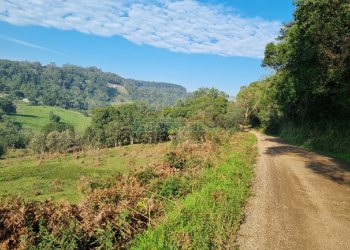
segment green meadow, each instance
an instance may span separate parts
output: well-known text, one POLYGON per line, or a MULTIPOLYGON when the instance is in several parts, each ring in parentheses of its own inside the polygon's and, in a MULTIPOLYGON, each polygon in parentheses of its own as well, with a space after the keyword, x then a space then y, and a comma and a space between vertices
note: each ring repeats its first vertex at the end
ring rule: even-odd
POLYGON ((49 114, 51 111, 55 114, 61 117, 61 121, 68 123, 73 125, 78 132, 82 132, 89 126, 91 122, 91 118, 86 116, 80 112, 69 110, 63 109, 58 107, 35 105, 31 105, 24 103, 16 103, 17 109, 17 113, 10 115, 11 119, 21 124, 25 128, 31 129, 35 132, 39 132, 41 129, 43 127, 50 122, 49 119, 49 114))
POLYGON ((71 154, 50 154, 27 156, 12 158, 8 158, 0 161, 0 196, 5 195, 21 195, 27 200, 33 200, 42 201, 47 199, 60 200, 64 200, 73 203, 77 203, 83 196, 84 191, 94 187, 103 185, 104 183, 111 182, 116 175, 126 173, 160 160, 169 144, 149 145, 143 145, 139 144, 116 148, 97 150, 92 150, 71 154))

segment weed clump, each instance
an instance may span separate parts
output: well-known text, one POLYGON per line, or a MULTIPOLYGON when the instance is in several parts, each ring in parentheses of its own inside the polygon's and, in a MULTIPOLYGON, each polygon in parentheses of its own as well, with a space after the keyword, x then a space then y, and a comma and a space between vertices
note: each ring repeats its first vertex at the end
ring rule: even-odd
POLYGON ((172 198, 183 196, 189 191, 188 188, 189 187, 188 182, 186 179, 176 176, 172 176, 162 181, 156 186, 158 194, 165 197, 172 198))
POLYGON ((166 164, 167 164, 171 167, 178 169, 184 169, 186 164, 186 158, 179 152, 173 151, 171 151, 167 153, 165 159, 166 164))
POLYGON ((147 184, 153 179, 157 176, 154 169, 152 168, 148 168, 144 170, 135 174, 138 179, 144 184, 147 184))

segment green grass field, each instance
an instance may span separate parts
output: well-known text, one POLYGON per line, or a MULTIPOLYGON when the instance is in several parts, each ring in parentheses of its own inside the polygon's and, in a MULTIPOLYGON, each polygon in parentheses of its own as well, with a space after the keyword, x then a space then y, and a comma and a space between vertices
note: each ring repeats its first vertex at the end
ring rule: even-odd
POLYGON ((56 107, 49 106, 31 105, 24 103, 16 103, 17 109, 17 114, 10 115, 11 119, 22 124, 22 127, 31 129, 35 132, 39 132, 45 125, 49 123, 49 114, 51 110, 55 114, 60 116, 62 121, 71 124, 75 127, 78 132, 82 132, 89 126, 91 122, 91 118, 84 115, 76 111, 68 110, 56 107))
POLYGON ((78 202, 81 198, 82 194, 78 187, 86 182, 90 182, 98 185, 108 180, 119 173, 125 173, 159 160, 163 157, 168 144, 148 145, 143 145, 133 145, 116 148, 100 150, 92 150, 75 154, 59 155, 45 155, 41 160, 39 155, 5 159, 0 161, 0 196, 9 194, 20 195, 24 197, 28 200, 38 200, 40 201, 51 198, 54 200, 64 200, 74 203, 78 202))

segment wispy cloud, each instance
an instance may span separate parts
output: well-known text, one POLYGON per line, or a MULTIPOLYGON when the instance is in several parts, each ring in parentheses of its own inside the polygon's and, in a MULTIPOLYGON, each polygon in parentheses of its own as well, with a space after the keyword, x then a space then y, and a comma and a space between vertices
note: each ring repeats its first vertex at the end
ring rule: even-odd
POLYGON ((41 50, 52 53, 58 55, 67 57, 68 55, 65 54, 58 51, 47 48, 42 46, 27 42, 22 40, 7 36, 1 35, 0 34, 0 38, 4 40, 5 40, 18 44, 29 47, 41 50))
POLYGON ((226 56, 240 56, 258 58, 262 57, 265 45, 276 37, 282 25, 278 22, 270 21, 259 18, 243 18, 235 12, 220 5, 208 5, 195 0, 150 0, 146 1, 138 0, 64 0, 53 0, 49 1, 39 0, 0 0, 0 20, 16 25, 37 25, 65 30, 76 30, 83 33, 107 37, 117 35, 121 36, 137 44, 144 44, 167 49, 174 52, 215 54, 226 56))

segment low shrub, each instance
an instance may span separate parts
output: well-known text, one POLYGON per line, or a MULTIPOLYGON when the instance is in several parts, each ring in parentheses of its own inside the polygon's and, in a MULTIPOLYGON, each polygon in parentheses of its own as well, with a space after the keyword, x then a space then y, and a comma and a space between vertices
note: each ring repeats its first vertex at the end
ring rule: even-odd
POLYGON ((11 197, 0 199, 0 249, 15 249, 20 248, 31 249, 74 249, 78 248, 83 249, 104 249, 121 248, 125 248, 134 235, 148 226, 150 217, 157 213, 159 208, 158 201, 152 200, 152 206, 139 206, 139 204, 148 204, 149 198, 142 185, 135 177, 129 176, 125 176, 111 188, 95 189, 91 190, 79 205, 63 203, 56 203, 51 201, 39 202, 27 202, 20 198, 16 197, 11 197))
POLYGON ((136 176, 142 183, 147 184, 153 179, 157 176, 153 168, 148 168, 144 170, 135 174, 136 176))
POLYGON ((189 186, 189 182, 183 177, 175 176, 171 176, 161 181, 156 185, 157 193, 162 196, 170 198, 177 198, 181 196, 184 196, 187 192, 188 194, 189 186))
POLYGON ((166 152, 165 163, 167 164, 171 167, 178 169, 184 169, 186 165, 186 158, 179 152, 175 151, 171 151, 167 153, 166 152))

